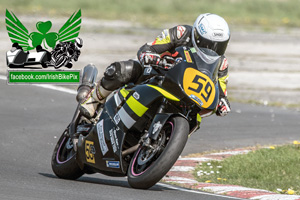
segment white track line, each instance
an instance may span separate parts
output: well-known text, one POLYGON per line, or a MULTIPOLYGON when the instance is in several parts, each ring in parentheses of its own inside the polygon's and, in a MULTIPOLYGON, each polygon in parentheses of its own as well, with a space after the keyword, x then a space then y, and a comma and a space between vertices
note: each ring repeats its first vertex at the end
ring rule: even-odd
POLYGON ((171 176, 171 177, 164 178, 162 179, 166 182, 170 182, 183 183, 190 183, 194 184, 199 182, 198 181, 191 179, 180 177, 175 176, 171 176))
POLYGON ((191 171, 195 169, 195 167, 187 166, 174 166, 169 170, 171 171, 175 171, 186 172, 191 171))
POLYGON ((180 191, 185 192, 200 194, 202 194, 206 195, 211 196, 223 197, 227 199, 242 199, 240 198, 233 197, 229 196, 226 196, 210 193, 194 190, 191 190, 179 187, 166 184, 160 183, 155 184, 166 188, 180 191))
POLYGON ((269 195, 266 195, 256 196, 249 199, 265 200, 280 200, 278 199, 283 200, 296 200, 300 198, 300 196, 298 195, 292 195, 276 194, 271 195, 273 194, 269 195))
POLYGON ((204 157, 197 157, 199 158, 195 157, 189 157, 187 158, 180 158, 177 160, 187 161, 192 160, 193 161, 204 162, 208 161, 217 160, 217 159, 208 158, 204 157))
POLYGON ((0 75, 0 79, 3 80, 7 80, 7 77, 3 75, 0 75))
POLYGON ((228 151, 224 152, 214 153, 208 154, 211 155, 235 155, 246 154, 250 152, 252 150, 243 150, 239 151, 228 151))
POLYGON ((212 191, 214 193, 223 194, 229 192, 233 192, 237 191, 235 192, 242 191, 250 191, 265 192, 269 192, 271 191, 263 190, 262 190, 250 188, 239 186, 205 186, 207 187, 203 187, 201 188, 205 190, 212 191))

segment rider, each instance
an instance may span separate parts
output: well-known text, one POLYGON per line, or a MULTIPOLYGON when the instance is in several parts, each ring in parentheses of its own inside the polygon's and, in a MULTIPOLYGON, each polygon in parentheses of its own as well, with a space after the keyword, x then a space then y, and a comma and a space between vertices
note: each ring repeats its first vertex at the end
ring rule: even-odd
POLYGON ((78 95, 77 100, 81 103, 80 110, 82 114, 89 118, 94 116, 95 112, 99 103, 104 103, 108 95, 114 90, 130 82, 136 83, 141 76, 143 75, 144 65, 158 64, 161 60, 162 56, 166 55, 174 57, 178 55, 174 49, 180 46, 194 47, 198 50, 198 47, 208 48, 215 51, 221 57, 222 61, 219 67, 218 76, 220 95, 219 103, 216 109, 216 114, 219 116, 225 116, 230 110, 230 105, 227 98, 227 91, 226 89, 228 77, 228 63, 224 54, 230 38, 230 31, 227 23, 223 18, 215 14, 206 13, 198 16, 193 26, 185 25, 176 26, 170 29, 166 29, 151 43, 147 43, 141 47, 137 53, 138 59, 140 61, 133 60, 116 62, 107 67, 104 75, 94 88, 82 99, 78 95))
POLYGON ((83 41, 81 38, 77 37, 74 42, 68 41, 70 42, 61 42, 56 45, 52 52, 52 59, 55 60, 59 58, 57 56, 61 54, 66 53, 67 50, 70 55, 70 59, 71 58, 69 62, 64 65, 69 68, 70 68, 73 66, 72 61, 73 58, 75 62, 76 61, 77 61, 81 53, 80 49, 81 49, 83 45, 83 41))

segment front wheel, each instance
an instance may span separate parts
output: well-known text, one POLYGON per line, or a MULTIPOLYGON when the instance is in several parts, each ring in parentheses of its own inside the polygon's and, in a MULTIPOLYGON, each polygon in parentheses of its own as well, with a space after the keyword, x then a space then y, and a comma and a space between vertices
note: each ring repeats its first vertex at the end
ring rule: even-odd
POLYGON ((67 129, 62 135, 57 143, 52 156, 52 160, 51 165, 52 163, 52 169, 56 176, 60 177, 58 178, 69 179, 74 180, 82 176, 84 173, 79 167, 76 161, 76 152, 74 151, 73 144, 71 138, 67 136, 67 129))
POLYGON ((157 183, 171 168, 174 164, 180 155, 187 141, 189 131, 189 125, 186 119, 177 116, 169 119, 165 124, 160 133, 158 139, 148 146, 141 146, 135 153, 131 161, 128 171, 128 181, 131 187, 141 189, 147 189, 151 187, 157 183))
POLYGON ((45 62, 41 62, 42 69, 43 68, 48 68, 48 66, 45 62))
POLYGON ((54 65, 56 69, 60 68, 61 67, 66 63, 68 58, 66 56, 62 55, 58 55, 55 59, 55 64, 54 65))

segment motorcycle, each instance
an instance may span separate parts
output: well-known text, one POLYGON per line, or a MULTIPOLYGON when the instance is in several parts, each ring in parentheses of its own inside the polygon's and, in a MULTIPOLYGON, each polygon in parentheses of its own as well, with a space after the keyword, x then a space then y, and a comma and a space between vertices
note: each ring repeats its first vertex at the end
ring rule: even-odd
POLYGON ((70 48, 63 48, 59 50, 53 50, 51 53, 51 60, 46 64, 49 66, 54 66, 56 70, 57 69, 63 66, 67 67, 68 68, 72 68, 72 64, 71 63, 72 59, 76 56, 74 50, 70 48))
MULTIPOLYGON (((171 168, 179 157, 185 146, 189 135, 197 130, 201 121, 200 112, 205 111, 213 111, 217 106, 219 95, 217 74, 221 59, 214 51, 202 48, 197 50, 194 48, 180 47, 176 49, 183 59, 168 70, 161 66, 145 67, 144 75, 152 78, 138 84, 129 84, 113 92, 107 99, 106 103, 100 106, 94 118, 88 119, 81 115, 78 106, 71 122, 58 141, 52 156, 52 170, 59 178, 75 180, 85 174, 100 173, 110 176, 127 176, 128 182, 131 187, 141 189, 148 189, 161 180, 171 168)), ((82 84, 78 91, 82 96, 86 95, 83 88, 93 87, 97 74, 97 70, 94 65, 89 65, 84 68, 82 84)))
POLYGON ((11 68, 22 68, 27 65, 42 65, 43 69, 47 67, 46 63, 47 63, 50 57, 49 52, 45 51, 33 52, 24 52, 22 48, 16 43, 15 44, 11 49, 12 50, 7 51, 6 56, 6 62, 8 67, 11 68))

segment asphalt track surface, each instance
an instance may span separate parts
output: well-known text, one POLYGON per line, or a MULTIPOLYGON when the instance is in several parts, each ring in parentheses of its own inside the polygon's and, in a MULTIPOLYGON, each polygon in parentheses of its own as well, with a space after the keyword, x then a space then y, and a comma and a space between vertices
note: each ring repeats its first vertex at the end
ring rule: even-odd
MULTIPOLYGON (((218 196, 211 194, 173 188, 167 185, 158 184, 146 191, 142 190, 137 190, 130 188, 125 178, 115 178, 99 175, 85 175, 77 181, 73 181, 58 179, 51 170, 51 155, 58 138, 71 119, 76 105, 75 95, 62 92, 29 85, 7 85, 5 80, 0 80, 0 109, 1 113, 0 122, 1 126, 0 165, 0 200, 50 200, 54 199, 75 200, 104 199, 108 200, 125 199, 162 199, 166 200, 187 199, 231 199, 228 197, 218 196)), ((232 103, 233 112, 225 118, 212 117, 204 119, 200 131, 191 136, 182 155, 212 150, 230 149, 255 145, 276 144, 286 143, 300 138, 299 134, 300 120, 299 112, 275 108, 232 103)))

